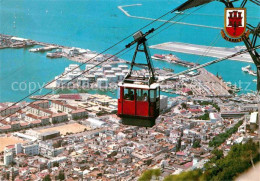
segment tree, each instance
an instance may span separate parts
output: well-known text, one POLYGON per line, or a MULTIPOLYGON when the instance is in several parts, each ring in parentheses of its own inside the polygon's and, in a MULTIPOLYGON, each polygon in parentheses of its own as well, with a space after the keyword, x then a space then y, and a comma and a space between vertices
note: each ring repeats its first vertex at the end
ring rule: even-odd
POLYGON ((205 114, 199 117, 199 119, 205 120, 209 120, 210 118, 209 117, 209 113, 207 111, 205 114))
POLYGON ((59 172, 58 179, 61 180, 65 180, 65 176, 64 172, 60 170, 59 172))
POLYGON ((53 165, 53 167, 59 167, 59 162, 54 162, 53 165))
POLYGON ((181 105, 183 109, 187 109, 187 104, 185 103, 181 103, 181 105))
POLYGON ((198 169, 191 171, 183 172, 178 175, 171 175, 165 178, 164 181, 199 181, 201 176, 202 176, 203 172, 202 174, 202 170, 198 169))
POLYGON ((199 140, 195 140, 193 143, 192 147, 194 148, 198 148, 201 147, 200 142, 199 140))
POLYGON ((51 181, 51 179, 50 175, 46 175, 43 179, 43 181, 51 181))
MULTIPOLYGON (((245 171, 255 163, 260 161, 260 156, 259 143, 254 143, 251 139, 247 143, 243 144, 236 144, 231 147, 231 149, 225 158, 222 150, 214 149, 212 152, 212 156, 209 161, 205 164, 203 169, 199 169, 190 171, 183 172, 177 175, 171 175, 165 178, 164 181, 211 181, 230 180, 234 180, 237 176, 245 171)), ((149 172, 145 175, 149 178, 149 172)))
POLYGON ((161 173, 160 169, 149 169, 151 170, 146 170, 141 176, 138 180, 139 181, 147 181, 151 180, 152 176, 156 176, 157 179, 161 174, 161 173))
POLYGON ((218 147, 219 146, 226 141, 226 139, 230 137, 233 133, 237 132, 238 128, 243 124, 243 121, 242 120, 238 122, 234 127, 229 129, 224 133, 222 133, 216 136, 209 142, 209 146, 213 147, 212 146, 218 147))

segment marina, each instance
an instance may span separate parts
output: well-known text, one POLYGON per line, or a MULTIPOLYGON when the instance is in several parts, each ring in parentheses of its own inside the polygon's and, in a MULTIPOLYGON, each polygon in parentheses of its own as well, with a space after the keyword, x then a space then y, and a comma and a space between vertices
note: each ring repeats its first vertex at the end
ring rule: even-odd
MULTIPOLYGON (((151 49, 167 50, 167 51, 184 53, 189 54, 218 58, 222 58, 226 56, 231 55, 245 48, 237 46, 233 48, 219 47, 213 47, 201 45, 184 43, 178 42, 168 42, 160 44, 150 46, 151 49)), ((230 60, 234 60, 244 62, 253 63, 253 62, 249 54, 247 53, 242 55, 231 58, 230 60)))
POLYGON ((118 57, 110 55, 111 54, 100 54, 94 51, 92 51, 88 49, 79 48, 75 47, 70 47, 49 43, 39 42, 39 41, 28 39, 12 36, 8 35, 0 34, 0 49, 9 48, 26 48, 34 46, 40 46, 38 47, 29 49, 29 52, 37 53, 38 52, 43 52, 41 53, 47 52, 45 57, 52 58, 61 58, 63 57, 75 62, 83 63, 84 62, 92 63, 94 64, 99 63, 107 59, 107 64, 113 64, 126 63, 126 61, 118 58, 118 57), (49 51, 53 51, 54 52, 49 52, 49 51))

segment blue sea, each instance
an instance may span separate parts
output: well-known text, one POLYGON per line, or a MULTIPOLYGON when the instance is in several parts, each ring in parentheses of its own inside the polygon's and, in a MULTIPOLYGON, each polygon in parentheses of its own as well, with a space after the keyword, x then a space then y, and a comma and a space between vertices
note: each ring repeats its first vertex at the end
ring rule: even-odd
MULTIPOLYGON (((156 18, 176 7, 184 1, 178 0, 68 0, 0 0, 0 33, 31 39, 39 41, 89 49, 94 51, 101 52, 115 43, 126 37, 145 25, 152 21, 128 17, 119 10, 118 6, 134 4, 143 4, 140 6, 133 6, 124 8, 130 15, 152 18, 156 18)), ((0 49, 0 102, 11 101, 17 101, 29 94, 34 87, 39 88, 45 83, 51 80, 57 75, 61 74, 67 66, 73 62, 64 58, 58 59, 50 59, 46 58, 46 53, 33 53, 28 51, 28 49, 0 49)), ((212 43, 220 33, 219 29, 206 28, 176 24, 163 31, 149 40, 150 45, 172 41, 191 43, 205 45, 211 45, 212 43)), ((244 93, 256 90, 256 84, 252 80, 257 78, 241 72, 241 68, 248 65, 248 63, 227 60, 220 63, 205 68, 213 73, 221 75, 225 81, 229 81, 242 87, 242 93, 244 93)), ((224 21, 224 5, 218 2, 213 2, 201 8, 188 16, 180 14, 179 18, 183 18, 182 22, 218 27, 223 27, 224 21)), ((249 2, 247 5, 248 22, 256 27, 260 19, 260 8, 249 2)), ((198 56, 172 52, 183 60, 185 60, 199 63, 203 63, 215 59, 210 57, 202 58, 198 56)), ((154 67, 167 67, 172 68, 177 72, 184 70, 183 67, 159 61, 153 61, 154 67)), ((214 46, 227 47, 241 46, 244 43, 231 43, 219 38, 214 46)), ((132 37, 128 39, 105 53, 113 54, 124 48, 125 45, 132 41, 132 37)), ((164 22, 157 22, 142 30, 145 31, 159 26, 164 22)), ((122 59, 131 60, 133 52, 132 50, 122 56, 122 59)), ((171 53, 166 51, 151 50, 151 54, 158 53, 171 53)), ((170 19, 175 14, 170 14, 162 19, 166 20, 170 19)), ((49 90, 41 90, 41 94, 45 93, 49 90)), ((196 8, 189 10, 193 12, 196 8)), ((251 66, 255 69, 254 65, 251 66)))

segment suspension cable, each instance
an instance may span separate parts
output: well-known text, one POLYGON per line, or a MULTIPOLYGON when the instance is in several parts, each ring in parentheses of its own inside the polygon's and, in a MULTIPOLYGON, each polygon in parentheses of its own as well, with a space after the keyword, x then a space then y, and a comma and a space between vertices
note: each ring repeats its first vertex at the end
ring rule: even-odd
MULTIPOLYGON (((51 81, 44 85, 43 87, 38 89, 34 91, 28 95, 22 98, 11 105, 2 110, 1 110, 0 114, 1 113, 20 102, 23 101, 34 94, 41 90, 41 89, 46 87, 55 81, 59 79, 63 76, 68 74, 68 73, 72 72, 83 65, 84 65, 97 57, 102 54, 113 48, 124 41, 129 38, 135 33, 142 30, 143 29, 149 26, 163 17, 171 13, 174 10, 171 10, 156 19, 139 29, 133 33, 124 38, 113 45, 104 50, 93 57, 84 62, 81 63, 81 64, 69 71, 64 74, 59 76, 58 78, 51 81)), ((174 18, 178 16, 179 15, 175 15, 174 18)))
MULTIPOLYGON (((40 88, 33 92, 16 102, 6 108, 0 112, 1 113, 8 109, 9 108, 24 100, 37 92, 43 88, 44 88, 49 85, 55 81, 59 79, 63 76, 69 73, 85 64, 99 55, 112 48, 118 44, 122 42, 128 38, 132 36, 132 34, 117 43, 108 48, 94 57, 84 62, 75 68, 65 74, 61 75, 57 78, 46 84, 41 88, 40 88)), ((110 59, 121 53, 127 49, 126 47, 115 54, 106 59, 101 62, 97 64, 93 67, 84 71, 80 74, 76 76, 67 82, 65 83, 67 84, 72 81, 76 79, 87 72, 93 69, 110 59)), ((34 101, 25 106, 26 107, 21 108, 12 114, 9 115, 0 120, 0 121, 5 119, 13 115, 17 112, 24 108, 29 106, 33 104, 36 101, 34 101)), ((142 28, 137 31, 139 31, 153 23, 162 17, 170 13, 172 11, 169 11, 160 17, 150 23, 142 28)), ((163 23, 163 26, 161 25, 154 30, 154 31, 157 30, 162 27, 170 21, 174 18, 175 18, 179 15, 176 15, 163 23)), ((53 90, 41 96, 40 96, 39 100, 40 99, 52 93, 53 91, 53 90)), ((177 21, 179 21, 183 19, 182 17, 181 19, 177 21)), ((197 8, 200 9, 201 7, 197 8)), ((193 13, 188 14, 189 15, 193 13)))
POLYGON ((222 61, 228 59, 229 59, 236 56, 246 53, 250 51, 255 50, 259 48, 260 48, 260 45, 257 46, 248 50, 247 49, 245 50, 240 51, 231 55, 229 55, 225 57, 221 58, 205 63, 189 69, 187 70, 185 70, 174 75, 166 78, 162 80, 161 80, 157 82, 162 82, 169 79, 174 78, 180 75, 185 74, 192 71, 208 66, 222 61))

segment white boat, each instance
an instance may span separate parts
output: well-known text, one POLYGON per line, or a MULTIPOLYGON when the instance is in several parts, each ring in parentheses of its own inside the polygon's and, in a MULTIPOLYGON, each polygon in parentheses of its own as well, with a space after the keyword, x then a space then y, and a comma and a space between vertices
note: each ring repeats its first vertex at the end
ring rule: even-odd
POLYGON ((249 72, 250 69, 251 71, 251 66, 249 65, 245 67, 242 67, 242 71, 245 72, 249 72))
POLYGON ((257 82, 257 79, 254 79, 253 82, 257 82))
POLYGON ((184 14, 184 12, 182 11, 176 11, 175 14, 184 14))
POLYGON ((249 74, 255 76, 257 76, 256 72, 250 71, 249 70, 249 74))

